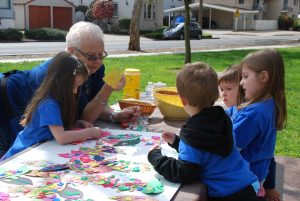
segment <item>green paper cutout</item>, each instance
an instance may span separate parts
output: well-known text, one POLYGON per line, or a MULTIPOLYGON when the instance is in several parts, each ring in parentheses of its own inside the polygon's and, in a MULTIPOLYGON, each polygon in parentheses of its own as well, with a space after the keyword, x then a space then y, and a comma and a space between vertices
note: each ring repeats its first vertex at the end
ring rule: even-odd
POLYGON ((162 193, 164 191, 164 187, 162 183, 156 179, 149 181, 142 191, 143 193, 148 194, 155 194, 162 193))

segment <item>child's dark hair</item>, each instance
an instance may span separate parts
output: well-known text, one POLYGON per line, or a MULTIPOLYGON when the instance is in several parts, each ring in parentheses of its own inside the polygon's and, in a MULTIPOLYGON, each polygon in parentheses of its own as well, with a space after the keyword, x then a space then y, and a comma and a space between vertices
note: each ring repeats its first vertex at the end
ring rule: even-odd
POLYGON ((253 103, 265 100, 271 95, 275 101, 276 121, 276 126, 279 131, 284 128, 286 124, 287 114, 286 106, 285 87, 285 74, 283 58, 277 50, 273 49, 265 49, 252 53, 248 54, 242 61, 240 67, 240 72, 245 64, 250 70, 251 70, 257 73, 264 71, 268 72, 269 79, 262 90, 255 98, 255 99, 245 105, 246 106, 253 103))
POLYGON ((65 129, 70 129, 75 122, 77 118, 77 102, 78 94, 74 95, 73 91, 75 80, 75 75, 83 75, 87 80, 88 72, 86 66, 74 56, 66 52, 60 52, 52 59, 49 65, 47 74, 42 83, 35 93, 35 94, 25 111, 21 123, 23 126, 27 124, 31 121, 33 113, 35 112, 38 107, 39 103, 45 99, 51 97, 55 99, 59 104, 61 112, 62 119, 65 129))
POLYGON ((176 84, 179 95, 187 99, 189 105, 196 107, 200 109, 213 106, 215 102, 219 97, 218 82, 218 78, 216 72, 207 64, 200 62, 190 64, 186 64, 182 70, 177 74, 176 84))

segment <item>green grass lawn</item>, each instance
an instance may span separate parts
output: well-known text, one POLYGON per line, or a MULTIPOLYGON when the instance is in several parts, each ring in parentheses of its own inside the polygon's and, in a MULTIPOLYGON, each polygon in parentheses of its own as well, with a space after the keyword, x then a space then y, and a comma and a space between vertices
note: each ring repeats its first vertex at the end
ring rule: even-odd
MULTIPOLYGON (((300 108, 299 104, 300 96, 300 47, 294 47, 292 48, 287 48, 279 49, 284 58, 286 73, 286 91, 288 110, 288 124, 286 129, 278 133, 277 137, 276 154, 285 156, 300 157, 300 118, 297 116, 300 115, 300 108)), ((118 68, 122 69, 129 68, 137 68, 141 70, 142 78, 141 88, 144 90, 148 81, 157 82, 159 81, 164 82, 169 86, 175 86, 175 82, 176 72, 183 66, 184 56, 183 54, 176 54, 172 55, 146 56, 140 56, 121 58, 108 58, 105 60, 106 70, 108 71, 112 68, 118 68)), ((221 71, 232 64, 237 63, 247 54, 253 50, 237 50, 233 51, 192 53, 192 62, 201 61, 209 64, 217 71, 221 71)), ((41 62, 23 62, 21 63, 0 63, 0 73, 11 69, 30 69, 41 62)), ((111 104, 115 103, 119 98, 122 98, 122 92, 112 94, 110 101, 111 104)))

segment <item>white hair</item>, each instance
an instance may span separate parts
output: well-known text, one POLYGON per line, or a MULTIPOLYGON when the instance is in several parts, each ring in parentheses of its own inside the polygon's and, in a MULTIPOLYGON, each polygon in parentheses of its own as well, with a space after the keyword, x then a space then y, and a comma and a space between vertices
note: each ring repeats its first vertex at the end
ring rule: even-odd
POLYGON ((99 26, 89 22, 80 21, 80 22, 75 23, 70 29, 66 36, 66 41, 67 47, 76 47, 80 48, 81 44, 81 42, 85 40, 88 37, 92 38, 95 40, 103 41, 104 37, 104 36, 103 32, 99 26))

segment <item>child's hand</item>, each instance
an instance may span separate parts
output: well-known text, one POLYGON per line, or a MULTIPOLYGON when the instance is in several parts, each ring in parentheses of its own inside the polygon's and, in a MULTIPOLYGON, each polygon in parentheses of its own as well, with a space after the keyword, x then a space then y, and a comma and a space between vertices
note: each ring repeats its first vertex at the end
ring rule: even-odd
POLYGON ((103 132, 101 128, 97 127, 93 127, 89 128, 86 129, 89 129, 89 133, 91 134, 91 138, 97 138, 101 137, 101 136, 103 132))
POLYGON ((160 149, 160 145, 158 144, 153 145, 150 149, 149 152, 155 149, 160 149))
POLYGON ((265 189, 265 197, 267 201, 279 201, 281 200, 280 197, 279 191, 278 193, 277 190, 274 188, 275 189, 265 189))
POLYGON ((162 139, 166 141, 170 144, 173 144, 175 140, 176 136, 176 134, 174 133, 169 132, 165 132, 163 133, 162 134, 162 139))

